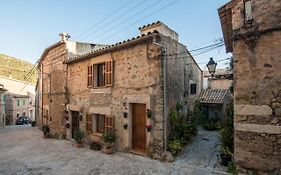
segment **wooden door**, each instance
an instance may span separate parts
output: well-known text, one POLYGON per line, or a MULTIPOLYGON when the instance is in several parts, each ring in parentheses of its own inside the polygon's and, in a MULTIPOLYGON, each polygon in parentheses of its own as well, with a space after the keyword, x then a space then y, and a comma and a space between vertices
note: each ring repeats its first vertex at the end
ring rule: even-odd
POLYGON ((72 116, 72 138, 74 138, 74 134, 79 130, 79 112, 75 111, 73 111, 71 112, 72 116))
POLYGON ((146 105, 144 104, 132 104, 132 149, 137 152, 144 153, 146 153, 146 105))

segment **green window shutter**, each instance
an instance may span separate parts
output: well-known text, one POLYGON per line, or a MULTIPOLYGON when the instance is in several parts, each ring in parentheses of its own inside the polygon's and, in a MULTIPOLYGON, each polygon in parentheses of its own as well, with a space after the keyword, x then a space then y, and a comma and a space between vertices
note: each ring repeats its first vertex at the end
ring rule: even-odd
POLYGON ((23 99, 23 105, 25 105, 25 99, 23 99))
POLYGON ((20 101, 21 100, 17 99, 17 106, 20 106, 20 101))

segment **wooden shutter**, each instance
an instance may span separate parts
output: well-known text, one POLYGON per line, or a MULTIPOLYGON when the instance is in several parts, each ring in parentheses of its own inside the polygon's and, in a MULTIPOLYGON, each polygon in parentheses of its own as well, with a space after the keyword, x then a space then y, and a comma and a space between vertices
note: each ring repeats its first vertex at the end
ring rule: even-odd
POLYGON ((91 66, 88 66, 88 87, 92 87, 93 85, 93 65, 89 65, 91 66))
POLYGON ((93 133, 93 116, 91 114, 87 114, 86 117, 86 131, 89 133, 93 133))
POLYGON ((113 130, 114 126, 114 120, 113 116, 107 116, 109 115, 105 116, 105 130, 106 132, 111 131, 113 130))
POLYGON ((113 60, 106 62, 105 63, 105 86, 112 86, 113 84, 113 60))

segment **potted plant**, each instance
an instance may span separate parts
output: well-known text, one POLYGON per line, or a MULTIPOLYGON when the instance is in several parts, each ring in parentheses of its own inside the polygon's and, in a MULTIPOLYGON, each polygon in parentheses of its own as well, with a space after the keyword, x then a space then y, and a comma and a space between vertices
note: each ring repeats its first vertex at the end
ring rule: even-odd
POLYGON ((147 131, 150 132, 152 127, 151 124, 147 124, 146 127, 147 131))
POLYGON ((48 125, 44 124, 42 128, 43 134, 44 134, 44 138, 49 138, 50 136, 50 129, 48 125))
POLYGON ((146 113, 148 118, 151 118, 152 114, 152 111, 149 109, 147 109, 147 113, 146 113))
POLYGON ((78 131, 74 133, 74 139, 76 142, 76 146, 77 148, 81 148, 83 146, 83 142, 85 138, 85 132, 81 130, 78 130, 78 131))
POLYGON ((108 131, 104 133, 102 137, 102 138, 104 142, 104 149, 103 147, 102 152, 108 154, 112 154, 113 152, 113 144, 116 138, 115 132, 111 131, 108 131))
POLYGON ((231 152, 230 152, 228 148, 224 148, 221 152, 220 155, 221 165, 224 166, 229 166, 227 165, 231 162, 232 158, 231 152))
POLYGON ((124 129, 127 129, 128 128, 128 124, 126 123, 124 124, 123 125, 124 129))

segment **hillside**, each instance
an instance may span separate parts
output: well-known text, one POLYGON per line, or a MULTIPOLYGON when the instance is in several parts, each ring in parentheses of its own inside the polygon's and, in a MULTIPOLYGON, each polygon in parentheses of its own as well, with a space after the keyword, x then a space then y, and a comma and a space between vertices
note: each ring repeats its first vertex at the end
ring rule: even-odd
POLYGON ((33 64, 30 63, 19 59, 2 54, 0 54, 0 74, 1 76, 10 77, 10 76, 14 79, 20 80, 26 82, 27 80, 31 84, 35 85, 37 79, 37 75, 35 70, 34 69, 33 64), (29 71, 34 70, 31 72, 29 71))

